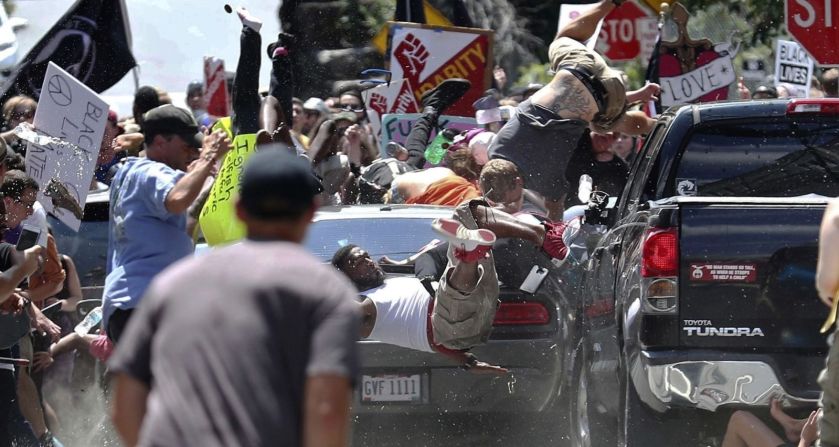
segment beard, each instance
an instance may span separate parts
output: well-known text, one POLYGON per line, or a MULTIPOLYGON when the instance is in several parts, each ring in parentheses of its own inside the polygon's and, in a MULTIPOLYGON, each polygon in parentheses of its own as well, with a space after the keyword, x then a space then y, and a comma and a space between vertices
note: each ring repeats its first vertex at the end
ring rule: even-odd
POLYGON ((372 289, 380 286, 384 283, 385 275, 384 271, 378 268, 373 274, 367 277, 357 279, 354 282, 359 291, 364 291, 372 289))

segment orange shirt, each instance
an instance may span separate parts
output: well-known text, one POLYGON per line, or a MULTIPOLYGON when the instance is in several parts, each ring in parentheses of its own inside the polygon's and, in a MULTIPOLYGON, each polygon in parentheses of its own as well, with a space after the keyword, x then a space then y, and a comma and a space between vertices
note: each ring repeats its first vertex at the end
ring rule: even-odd
POLYGON ((481 197, 480 193, 477 187, 472 183, 460 176, 452 175, 431 184, 423 194, 406 200, 406 204, 420 204, 450 206, 456 206, 467 200, 481 197))

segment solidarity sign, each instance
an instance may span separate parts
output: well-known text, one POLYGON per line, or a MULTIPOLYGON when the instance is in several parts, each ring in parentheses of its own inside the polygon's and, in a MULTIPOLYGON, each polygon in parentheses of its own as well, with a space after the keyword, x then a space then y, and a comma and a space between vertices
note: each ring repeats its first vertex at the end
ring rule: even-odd
POLYGON ((37 181, 40 187, 38 200, 46 210, 75 231, 79 229, 87 196, 104 132, 109 106, 93 91, 51 61, 46 72, 34 120, 34 126, 38 132, 52 137, 51 142, 43 145, 29 143, 26 155, 27 173, 37 181))
POLYGON ((492 30, 422 25, 410 23, 394 22, 391 26, 389 45, 389 61, 393 79, 408 79, 408 84, 403 88, 411 89, 417 103, 424 92, 434 87, 447 78, 462 78, 470 80, 473 86, 462 98, 446 111, 447 114, 461 116, 474 116, 473 102, 481 97, 491 83, 492 59, 492 30))

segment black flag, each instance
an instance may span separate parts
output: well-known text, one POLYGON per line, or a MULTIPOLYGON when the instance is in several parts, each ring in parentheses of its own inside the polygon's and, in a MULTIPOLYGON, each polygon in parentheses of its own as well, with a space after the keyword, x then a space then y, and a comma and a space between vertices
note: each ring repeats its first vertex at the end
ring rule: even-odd
POLYGON ((136 63, 131 51, 129 42, 127 18, 124 14, 124 6, 121 0, 78 0, 30 51, 15 68, 2 87, 1 103, 16 95, 25 95, 38 99, 49 61, 55 63, 99 94, 117 83, 136 63))

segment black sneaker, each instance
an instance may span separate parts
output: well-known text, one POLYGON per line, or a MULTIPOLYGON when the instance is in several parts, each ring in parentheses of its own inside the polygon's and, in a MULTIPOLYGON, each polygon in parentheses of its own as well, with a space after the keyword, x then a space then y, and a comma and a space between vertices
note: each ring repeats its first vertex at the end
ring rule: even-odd
POLYGON ((461 98, 469 89, 472 86, 469 80, 458 78, 451 78, 443 81, 435 87, 425 92, 422 96, 420 100, 423 110, 427 107, 435 108, 438 113, 442 114, 444 110, 461 98))
POLYGON ((281 55, 287 55, 290 48, 294 46, 295 42, 295 36, 288 33, 280 32, 278 35, 278 41, 270 43, 267 47, 267 54, 272 60, 275 56, 275 49, 280 48, 285 48, 285 52, 281 55))

